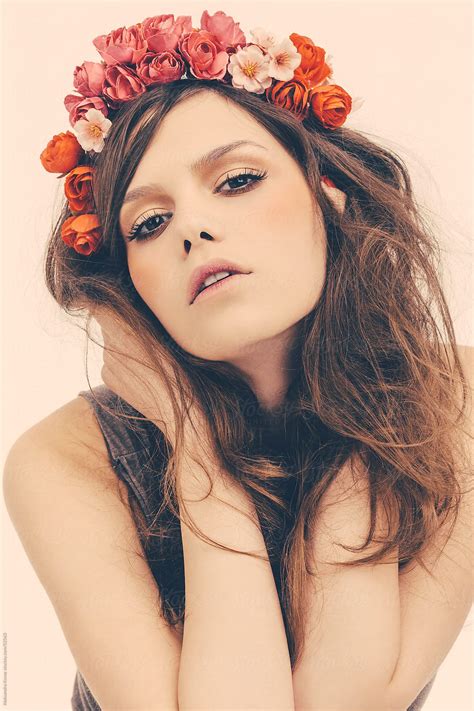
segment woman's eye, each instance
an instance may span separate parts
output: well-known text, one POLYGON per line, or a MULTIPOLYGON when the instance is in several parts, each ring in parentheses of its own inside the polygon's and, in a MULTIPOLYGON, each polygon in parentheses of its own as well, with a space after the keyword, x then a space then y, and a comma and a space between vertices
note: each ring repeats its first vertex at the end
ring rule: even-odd
POLYGON ((156 220, 166 216, 166 215, 158 213, 150 215, 145 215, 140 221, 135 224, 130 232, 127 236, 127 240, 130 241, 135 240, 140 241, 148 239, 152 236, 162 227, 163 223, 159 223, 157 227, 154 221, 156 220), (142 234, 141 231, 143 226, 151 230, 142 234))
POLYGON ((252 171, 252 169, 244 169, 247 171, 232 176, 228 174, 225 181, 218 186, 215 192, 231 193, 240 192, 244 192, 248 189, 253 186, 253 184, 264 179, 267 175, 267 171, 259 172, 261 171, 252 171), (248 178, 252 178, 251 182, 247 182, 242 186, 223 191, 219 189, 224 185, 237 182, 243 180, 247 180, 248 178))
MULTIPOLYGON (((253 188, 254 184, 264 179, 267 175, 267 171, 252 171, 252 169, 245 169, 246 172, 242 172, 232 176, 228 174, 225 180, 215 190, 216 193, 231 194, 242 193, 253 188), (225 184, 238 183, 243 180, 245 181, 244 185, 231 186, 229 190, 223 190, 221 189, 225 184), (247 181, 250 177, 250 182, 247 181)), ((158 226, 153 227, 155 220, 168 216, 169 214, 154 213, 144 215, 142 219, 134 225, 126 238, 129 241, 135 240, 142 241, 149 239, 162 229, 164 222, 158 223, 158 226), (143 225, 151 231, 143 233, 141 232, 143 225)))

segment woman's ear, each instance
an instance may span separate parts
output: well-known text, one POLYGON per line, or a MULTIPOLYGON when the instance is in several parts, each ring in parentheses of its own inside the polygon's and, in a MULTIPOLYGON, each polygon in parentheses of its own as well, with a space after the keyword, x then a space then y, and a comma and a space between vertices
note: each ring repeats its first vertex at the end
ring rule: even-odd
POLYGON ((331 180, 325 176, 321 176, 321 185, 323 189, 327 196, 341 215, 344 211, 347 197, 345 193, 337 188, 331 180))

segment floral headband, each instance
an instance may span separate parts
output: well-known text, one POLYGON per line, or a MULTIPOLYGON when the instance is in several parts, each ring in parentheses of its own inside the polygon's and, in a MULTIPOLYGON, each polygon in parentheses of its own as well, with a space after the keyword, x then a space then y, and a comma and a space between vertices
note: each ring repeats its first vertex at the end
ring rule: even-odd
POLYGON ((70 131, 53 136, 39 157, 47 172, 60 173, 58 178, 65 177, 64 191, 72 214, 62 225, 61 236, 64 242, 80 254, 87 256, 98 250, 101 244, 101 228, 95 208, 92 190, 93 167, 82 164, 87 154, 101 153, 115 114, 124 102, 130 101, 157 85, 183 78, 217 80, 256 94, 262 94, 267 101, 290 111, 302 122, 311 112, 324 129, 336 129, 342 125, 350 111, 360 107, 362 99, 354 99, 340 86, 328 82, 334 71, 324 49, 315 45, 310 38, 294 33, 280 40, 259 26, 250 32, 253 41, 248 42, 238 23, 221 10, 211 15, 205 10, 201 17, 201 29, 192 28, 191 16, 158 15, 127 28, 122 27, 95 38, 93 43, 102 58, 101 62, 85 61, 75 68, 73 82, 77 94, 68 94, 63 101, 75 134, 70 131))

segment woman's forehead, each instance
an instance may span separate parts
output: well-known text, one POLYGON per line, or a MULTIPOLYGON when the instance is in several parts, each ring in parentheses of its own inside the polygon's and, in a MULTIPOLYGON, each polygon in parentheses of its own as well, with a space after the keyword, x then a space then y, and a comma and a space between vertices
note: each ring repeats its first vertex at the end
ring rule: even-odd
POLYGON ((239 138, 269 143, 273 138, 258 122, 254 117, 237 104, 209 91, 201 91, 196 94, 181 100, 165 115, 156 128, 149 145, 149 149, 158 148, 162 151, 172 151, 176 152, 180 150, 187 155, 201 153, 206 149, 219 144, 226 143, 239 138))

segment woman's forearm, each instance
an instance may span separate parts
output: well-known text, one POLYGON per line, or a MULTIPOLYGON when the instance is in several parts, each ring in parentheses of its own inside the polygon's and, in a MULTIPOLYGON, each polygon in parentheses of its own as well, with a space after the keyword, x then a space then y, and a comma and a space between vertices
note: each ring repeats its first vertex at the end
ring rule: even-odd
MULTIPOLYGON (((178 683, 178 701, 180 709, 203 708, 208 709, 294 709, 292 677, 288 646, 275 582, 269 561, 220 549, 199 539, 182 520, 181 525, 185 573, 186 611, 178 683)), ((212 495, 200 502, 208 490, 208 480, 200 468, 193 464, 180 473, 187 510, 197 528, 214 541, 241 550, 251 551, 266 556, 265 544, 260 527, 244 514, 254 514, 254 505, 241 487, 227 479, 225 484, 219 475, 215 477, 212 495), (217 497, 237 507, 238 511, 219 501, 217 497), (192 494, 185 484, 193 480, 192 494)))

